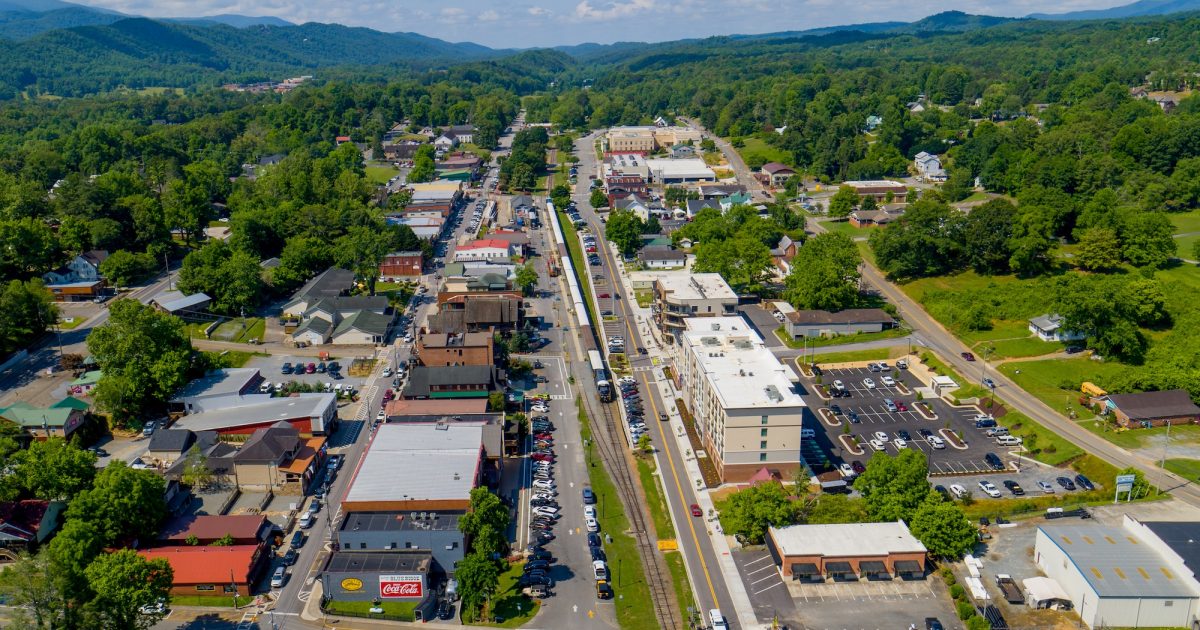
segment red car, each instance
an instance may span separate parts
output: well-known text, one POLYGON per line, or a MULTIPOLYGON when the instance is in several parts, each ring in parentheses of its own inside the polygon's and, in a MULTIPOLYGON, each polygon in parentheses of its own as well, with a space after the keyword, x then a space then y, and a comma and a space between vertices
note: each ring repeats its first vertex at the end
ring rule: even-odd
POLYGON ((611 297, 609 293, 602 293, 597 296, 600 298, 609 298, 611 297))
POLYGON ((864 473, 866 469, 864 465, 860 461, 856 460, 851 463, 851 466, 855 473, 860 474, 860 475, 864 473))
POLYGON ((553 455, 545 453, 536 453, 532 455, 531 454, 531 458, 537 461, 541 461, 552 462, 554 459, 553 455))
POLYGON ((903 402, 897 401, 897 405, 898 411, 903 412, 908 411, 907 407, 903 402))
POLYGON ((975 356, 970 351, 961 353, 962 358, 967 361, 971 362, 975 361, 975 356))
POLYGON ((540 433, 536 433, 534 437, 538 440, 552 440, 552 434, 544 432, 540 433))
POLYGON ((696 504, 691 504, 690 509, 691 513, 693 517, 703 517, 703 512, 700 507, 696 504))
POLYGON ((305 370, 307 374, 312 374, 316 372, 316 367, 315 363, 308 363, 305 370))

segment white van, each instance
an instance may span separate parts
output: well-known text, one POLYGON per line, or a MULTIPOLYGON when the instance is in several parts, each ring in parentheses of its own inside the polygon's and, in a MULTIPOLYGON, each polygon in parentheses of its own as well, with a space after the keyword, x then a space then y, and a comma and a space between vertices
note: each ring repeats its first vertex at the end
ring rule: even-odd
POLYGON ((728 630, 728 625, 725 619, 719 609, 710 609, 709 612, 710 625, 713 630, 728 630))
POLYGON ((272 388, 272 384, 268 381, 264 381, 260 386, 259 390, 261 394, 265 394, 271 392, 272 388))
POLYGON ((314 523, 315 519, 313 513, 309 511, 303 511, 298 520, 299 527, 302 529, 309 529, 314 523))

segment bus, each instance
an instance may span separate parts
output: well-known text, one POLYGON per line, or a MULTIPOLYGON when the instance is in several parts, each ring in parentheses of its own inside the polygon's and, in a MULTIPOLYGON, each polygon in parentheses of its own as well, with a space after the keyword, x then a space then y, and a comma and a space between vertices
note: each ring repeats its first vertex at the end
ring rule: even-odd
POLYGON ((613 399, 613 391, 611 383, 608 378, 608 373, 605 367, 601 353, 597 350, 591 350, 589 353, 589 360, 599 394, 601 402, 611 402, 613 399))

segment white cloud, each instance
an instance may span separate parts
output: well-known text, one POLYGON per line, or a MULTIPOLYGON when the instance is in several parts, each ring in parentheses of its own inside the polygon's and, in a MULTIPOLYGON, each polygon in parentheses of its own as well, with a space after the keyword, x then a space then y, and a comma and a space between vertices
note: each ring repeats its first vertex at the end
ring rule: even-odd
POLYGON ((535 17, 545 16, 551 13, 548 9, 540 6, 532 6, 527 9, 528 14, 535 17))
POLYGON ((479 21, 490 22, 498 21, 500 19, 500 15, 496 10, 488 9, 479 14, 478 19, 479 21))
POLYGON ((459 7, 444 7, 438 13, 440 21, 447 23, 459 23, 463 22, 468 18, 465 10, 459 7))
POLYGON ((629 16, 651 10, 655 8, 654 0, 629 0, 625 2, 611 2, 602 7, 593 6, 588 0, 582 0, 575 6, 575 18, 582 20, 610 20, 629 16))

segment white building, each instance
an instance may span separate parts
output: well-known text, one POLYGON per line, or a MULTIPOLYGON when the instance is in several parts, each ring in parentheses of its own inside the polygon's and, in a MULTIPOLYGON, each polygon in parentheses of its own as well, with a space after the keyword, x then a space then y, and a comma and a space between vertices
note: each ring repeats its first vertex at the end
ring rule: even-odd
POLYGON ((1073 603, 1083 622, 1090 627, 1154 627, 1199 628, 1200 583, 1196 579, 1194 570, 1200 560, 1195 541, 1200 538, 1200 523, 1142 523, 1126 514, 1122 528, 1088 524, 1041 525, 1036 534, 1034 559, 1039 569, 1056 582, 1073 603))
POLYGON ((498 239, 480 239, 458 246, 455 251, 455 262, 480 261, 507 261, 513 254, 511 243, 498 239))
POLYGON ((1063 330, 1062 325, 1064 320, 1059 314, 1048 314, 1035 317, 1029 320, 1029 331, 1042 340, 1048 342, 1062 342, 1082 340, 1087 337, 1086 333, 1074 331, 1063 330))
POLYGON ((703 159, 694 158, 690 159, 650 159, 646 161, 652 180, 656 183, 665 185, 704 181, 716 181, 716 176, 713 170, 706 165, 703 159))
POLYGON ((938 156, 922 151, 914 156, 914 163, 919 175, 928 181, 935 182, 944 182, 947 178, 947 174, 942 165, 938 156))
POLYGON ((802 421, 805 404, 793 387, 798 377, 773 355, 750 325, 740 317, 688 318, 681 340, 683 358, 680 376, 686 401, 695 419, 698 433, 724 482, 745 482, 763 467, 771 469, 790 480, 802 469, 801 448, 802 421))

